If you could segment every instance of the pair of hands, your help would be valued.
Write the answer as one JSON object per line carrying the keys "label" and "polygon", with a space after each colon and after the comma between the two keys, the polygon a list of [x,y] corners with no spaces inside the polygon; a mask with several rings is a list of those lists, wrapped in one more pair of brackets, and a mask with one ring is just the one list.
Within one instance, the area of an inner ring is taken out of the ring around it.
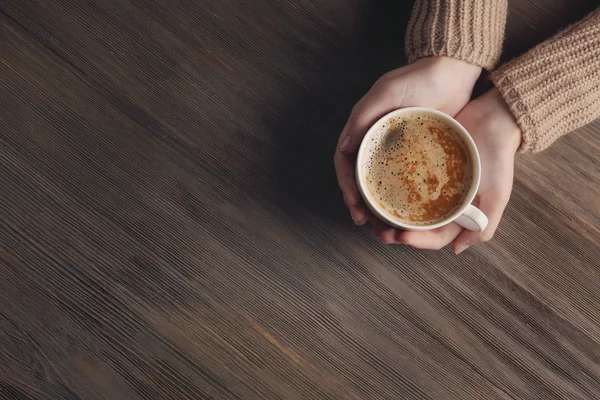
{"label": "pair of hands", "polygon": [[[361,225],[371,220],[374,234],[385,244],[404,244],[423,249],[441,249],[452,242],[456,254],[475,244],[490,240],[497,228],[511,193],[514,173],[514,158],[521,141],[521,132],[508,107],[495,87],[475,100],[469,102],[474,85],[482,71],[480,67],[459,60],[446,57],[427,57],[409,65],[390,72],[381,77],[370,90],[353,108],[348,121],[339,139],[334,158],[338,182],[346,204],[356,224]],[[382,116],[396,109],[411,106],[422,106],[440,110],[453,117],[465,127],[476,143],[481,159],[481,183],[474,203],[485,213],[489,220],[488,227],[482,232],[471,232],[454,223],[429,231],[403,231],[389,226],[374,217],[365,206],[359,193],[355,178],[355,158],[361,142],[368,129]]]}

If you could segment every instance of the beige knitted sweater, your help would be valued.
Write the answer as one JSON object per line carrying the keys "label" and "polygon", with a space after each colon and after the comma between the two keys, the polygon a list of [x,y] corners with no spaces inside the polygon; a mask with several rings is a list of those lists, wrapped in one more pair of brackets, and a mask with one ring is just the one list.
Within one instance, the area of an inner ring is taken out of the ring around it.
{"label": "beige knitted sweater", "polygon": [[[523,55],[503,65],[490,76],[509,106],[522,131],[521,151],[540,151],[547,147],[559,137],[600,117],[600,7],[582,20],[567,28]],[[499,59],[503,42],[507,5],[506,0],[417,0],[409,23],[406,39],[406,52],[410,62],[422,57],[441,55],[457,58],[493,70]]]}

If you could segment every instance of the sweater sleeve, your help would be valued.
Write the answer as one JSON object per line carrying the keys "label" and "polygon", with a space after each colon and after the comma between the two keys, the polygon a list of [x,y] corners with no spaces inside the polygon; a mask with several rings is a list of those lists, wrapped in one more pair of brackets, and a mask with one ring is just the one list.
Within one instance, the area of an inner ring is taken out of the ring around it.
{"label": "sweater sleeve", "polygon": [[489,70],[495,66],[501,54],[507,11],[507,0],[417,0],[413,8],[406,35],[405,48],[409,63],[411,63],[420,58],[430,56],[448,56],[477,65]]}
{"label": "sweater sleeve", "polygon": [[582,20],[564,30],[520,57],[509,62],[492,74],[492,79],[513,113],[522,131],[522,140],[520,151],[538,152],[546,148],[559,137],[600,117],[600,7]]}

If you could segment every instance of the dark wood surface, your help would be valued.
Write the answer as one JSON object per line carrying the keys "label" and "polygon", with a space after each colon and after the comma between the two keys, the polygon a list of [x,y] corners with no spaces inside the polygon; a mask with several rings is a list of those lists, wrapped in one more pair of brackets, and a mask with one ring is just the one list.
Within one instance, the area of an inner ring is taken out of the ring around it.
{"label": "dark wood surface", "polygon": [[[367,230],[353,226],[336,187],[332,163],[333,147],[352,105],[379,75],[404,63],[403,34],[411,6],[400,1],[251,0],[1,0],[0,5],[0,399],[319,399],[600,399],[600,123],[596,123],[566,137],[542,154],[519,156],[513,197],[494,240],[455,257],[449,249],[433,252],[379,244]],[[511,1],[504,58],[515,56],[592,9],[596,1]]]}

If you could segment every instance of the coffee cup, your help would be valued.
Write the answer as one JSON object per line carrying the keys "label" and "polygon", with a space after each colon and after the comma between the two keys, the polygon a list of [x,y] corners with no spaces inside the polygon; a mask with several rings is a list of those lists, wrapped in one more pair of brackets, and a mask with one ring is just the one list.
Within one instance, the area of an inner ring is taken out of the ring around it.
{"label": "coffee cup", "polygon": [[452,117],[438,110],[422,107],[409,107],[396,110],[379,119],[367,132],[358,151],[356,166],[357,185],[368,208],[381,220],[394,227],[411,230],[431,230],[454,222],[471,231],[483,231],[488,223],[488,219],[483,212],[472,204],[478,190],[481,176],[481,167],[479,153],[472,138],[464,127]]}

